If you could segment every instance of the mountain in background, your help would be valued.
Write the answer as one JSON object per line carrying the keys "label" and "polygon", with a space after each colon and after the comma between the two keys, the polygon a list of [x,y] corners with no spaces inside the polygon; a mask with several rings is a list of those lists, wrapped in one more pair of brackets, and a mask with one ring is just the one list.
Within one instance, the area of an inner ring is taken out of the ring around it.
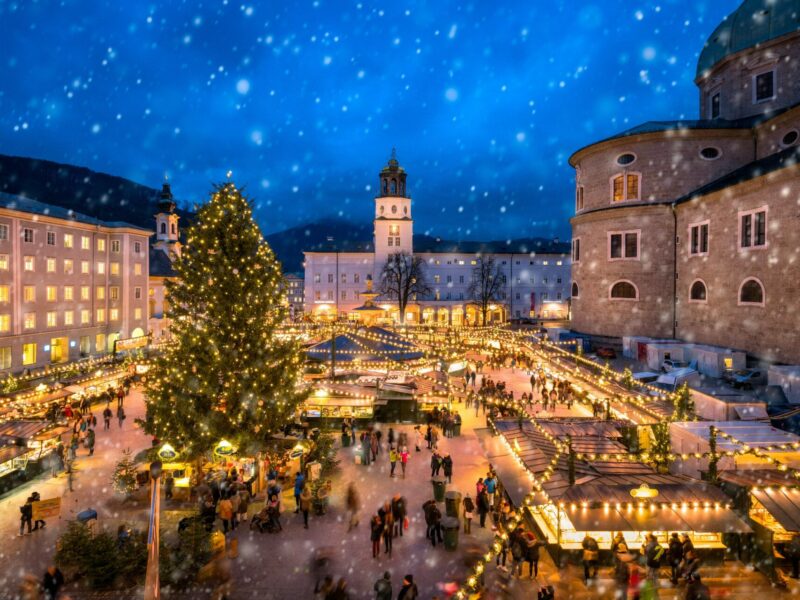
{"label": "mountain in background", "polygon": [[[4,155],[0,154],[0,191],[37,200],[108,221],[122,221],[154,231],[159,190],[119,177],[93,171],[87,168],[38,159]],[[373,222],[354,222],[338,217],[324,217],[319,220],[265,236],[287,273],[303,274],[303,251],[371,251],[373,242]],[[467,241],[452,241],[419,234],[414,236],[414,248],[421,252],[516,253],[545,252],[570,253],[569,244],[542,238],[527,238],[489,242]],[[178,208],[177,212],[183,218],[182,225],[191,219],[194,213]]]}

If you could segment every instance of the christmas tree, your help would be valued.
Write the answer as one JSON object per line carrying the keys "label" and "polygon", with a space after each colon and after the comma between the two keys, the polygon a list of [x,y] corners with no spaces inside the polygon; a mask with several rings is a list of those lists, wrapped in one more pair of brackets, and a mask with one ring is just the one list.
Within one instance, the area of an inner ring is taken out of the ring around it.
{"label": "christmas tree", "polygon": [[124,449],[122,458],[118,462],[112,474],[112,484],[115,491],[126,496],[130,496],[136,489],[136,466],[130,449]]}
{"label": "christmas tree", "polygon": [[209,202],[197,208],[196,217],[186,234],[186,244],[173,264],[177,279],[167,283],[172,341],[155,360],[147,380],[147,416],[143,426],[146,432],[170,443],[181,452],[184,459],[200,457],[224,439],[241,448],[260,442],[287,423],[304,396],[297,388],[302,366],[300,347],[296,341],[277,336],[277,328],[285,320],[287,310],[282,283],[281,267],[253,219],[251,204],[231,182],[215,187]]}

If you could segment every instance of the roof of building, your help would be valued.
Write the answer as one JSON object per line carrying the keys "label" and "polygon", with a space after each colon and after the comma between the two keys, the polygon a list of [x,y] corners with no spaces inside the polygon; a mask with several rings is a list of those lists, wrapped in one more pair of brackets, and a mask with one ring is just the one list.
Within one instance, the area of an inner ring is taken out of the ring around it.
{"label": "roof of building", "polygon": [[23,212],[45,216],[92,225],[114,228],[128,228],[150,233],[151,231],[129,223],[118,221],[105,221],[67,209],[28,198],[10,194],[0,191],[0,207]]}
{"label": "roof of building", "polygon": [[476,254],[569,254],[570,250],[570,243],[532,238],[524,238],[500,241],[475,241],[467,240],[457,241],[445,240],[428,236],[414,236],[414,253],[453,253]]}
{"label": "roof of building", "polygon": [[760,177],[787,167],[796,166],[800,160],[800,147],[794,146],[747,164],[713,181],[698,188],[678,199],[675,203],[681,203]]}
{"label": "roof of building", "polygon": [[163,251],[157,248],[150,246],[149,251],[149,275],[157,277],[176,277],[177,275],[173,268],[172,262],[167,254]]}
{"label": "roof of building", "polygon": [[756,47],[766,42],[800,30],[800,0],[744,0],[738,8],[721,22],[709,37],[701,51],[697,66],[697,76],[700,77],[728,56],[749,48]]}

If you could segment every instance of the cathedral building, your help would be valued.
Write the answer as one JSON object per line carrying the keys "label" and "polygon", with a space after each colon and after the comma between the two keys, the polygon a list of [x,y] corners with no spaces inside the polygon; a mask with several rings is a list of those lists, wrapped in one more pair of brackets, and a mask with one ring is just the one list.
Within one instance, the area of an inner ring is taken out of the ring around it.
{"label": "cathedral building", "polygon": [[744,350],[752,356],[778,362],[800,363],[800,311],[796,310],[800,286],[800,150],[800,0],[746,0],[714,30],[700,53],[695,80],[699,93],[699,120],[651,121],[577,150],[569,159],[576,172],[575,215],[572,219],[572,329],[605,341],[626,336],[671,338]]}
{"label": "cathedral building", "polygon": [[332,240],[323,251],[305,252],[305,313],[317,319],[345,318],[350,320],[388,322],[399,320],[397,301],[378,295],[383,268],[391,255],[402,252],[422,259],[426,281],[432,292],[425,297],[418,297],[406,307],[406,323],[480,324],[482,317],[468,290],[480,258],[494,258],[502,284],[489,308],[488,321],[499,322],[509,319],[535,316],[561,320],[569,315],[570,261],[568,244],[524,239],[501,242],[445,242],[424,236],[415,239],[413,233],[412,200],[408,192],[406,173],[394,154],[379,174],[379,192],[374,202],[374,243],[364,244]]}

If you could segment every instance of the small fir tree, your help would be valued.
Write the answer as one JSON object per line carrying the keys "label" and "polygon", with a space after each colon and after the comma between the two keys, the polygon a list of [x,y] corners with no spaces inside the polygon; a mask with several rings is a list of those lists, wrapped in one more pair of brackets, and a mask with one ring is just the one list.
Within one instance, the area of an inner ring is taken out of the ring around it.
{"label": "small fir tree", "polygon": [[717,428],[714,426],[709,426],[709,448],[710,454],[708,470],[708,482],[715,484],[718,482],[718,468],[719,456],[717,453]]}
{"label": "small fir tree", "polygon": [[130,449],[125,449],[121,458],[118,462],[112,475],[112,484],[115,491],[126,496],[130,496],[136,489],[136,466]]}
{"label": "small fir tree", "polygon": [[687,383],[685,383],[673,394],[673,403],[675,410],[673,416],[673,420],[678,421],[683,421],[692,419],[695,411],[694,401]]}
{"label": "small fir tree", "polygon": [[634,379],[633,374],[630,368],[626,367],[623,372],[621,378],[621,383],[626,389],[630,390],[634,387],[636,383]]}
{"label": "small fir tree", "polygon": [[147,416],[143,425],[146,432],[163,440],[168,440],[188,458],[196,458],[214,448],[222,438],[242,448],[261,441],[282,427],[306,395],[297,389],[302,367],[301,350],[296,340],[278,337],[277,329],[287,316],[281,267],[253,219],[251,204],[231,182],[215,187],[209,202],[197,208],[195,221],[186,231],[187,242],[174,264],[177,279],[167,282],[172,343],[155,359],[147,381]]}
{"label": "small fir tree", "polygon": [[654,456],[654,463],[661,471],[669,464],[668,457],[671,451],[670,435],[669,430],[669,422],[660,422],[651,426],[654,439],[652,453]]}

